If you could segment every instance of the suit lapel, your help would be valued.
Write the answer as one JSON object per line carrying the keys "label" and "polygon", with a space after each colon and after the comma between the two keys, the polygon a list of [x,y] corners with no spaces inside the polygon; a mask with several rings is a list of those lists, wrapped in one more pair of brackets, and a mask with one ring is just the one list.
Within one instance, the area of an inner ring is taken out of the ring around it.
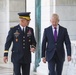
{"label": "suit lapel", "polygon": [[61,26],[59,25],[58,37],[57,40],[58,41],[62,33]]}
{"label": "suit lapel", "polygon": [[53,32],[52,27],[51,25],[49,30],[50,30],[49,34],[50,32],[51,40],[52,38],[55,43]]}
{"label": "suit lapel", "polygon": [[25,31],[25,36],[27,36],[28,29],[27,25]]}
{"label": "suit lapel", "polygon": [[29,27],[26,26],[25,35],[27,37],[28,37]]}
{"label": "suit lapel", "polygon": [[20,33],[21,35],[22,33],[22,31],[19,25],[18,26],[18,30]]}

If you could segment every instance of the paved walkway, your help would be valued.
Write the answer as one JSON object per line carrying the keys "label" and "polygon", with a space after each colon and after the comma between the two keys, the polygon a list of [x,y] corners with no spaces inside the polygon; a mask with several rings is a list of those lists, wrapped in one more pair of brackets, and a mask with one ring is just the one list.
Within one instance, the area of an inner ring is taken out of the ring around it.
{"label": "paved walkway", "polygon": [[[65,61],[63,70],[63,74],[61,75],[76,75],[76,43],[74,44],[72,44],[72,61],[68,63],[67,60]],[[9,63],[9,62],[6,64],[5,64],[1,61],[3,61],[0,57],[0,75],[14,75],[12,74],[13,72],[13,68],[12,63]],[[31,64],[31,71],[30,75],[48,75],[48,72],[47,63],[45,64],[41,62],[40,61],[40,65],[37,69],[37,73],[34,73],[33,70],[33,66],[34,62],[33,60],[33,64]],[[34,60],[34,56],[33,59]],[[67,58],[66,57],[66,59],[67,59]]]}
{"label": "paved walkway", "polygon": [[[68,63],[69,62],[66,62],[64,63],[63,74],[61,75],[76,75],[76,63],[73,63],[72,61]],[[37,70],[37,73],[34,73],[33,70],[33,65],[31,65],[31,71],[30,75],[48,75],[48,72],[47,63],[45,64],[41,62],[40,65]],[[1,65],[0,63],[0,75],[13,75],[13,69],[12,64],[8,64],[10,63],[6,64],[2,63]]]}
{"label": "paved walkway", "polygon": [[[13,67],[12,63],[8,63],[6,64],[2,62],[0,62],[0,75],[13,75]],[[34,72],[33,71],[33,64],[31,64],[31,68],[30,75],[42,75],[42,74]]]}
{"label": "paved walkway", "polygon": [[[64,65],[63,74],[61,75],[76,75],[76,64],[75,64],[71,62],[67,64],[66,62]],[[32,69],[34,68],[32,67],[31,66],[31,71],[30,75],[48,75],[48,71],[47,64],[48,63],[44,64],[42,62],[40,63],[40,67],[38,67],[37,71],[39,72],[35,73],[34,73]],[[13,75],[13,73],[12,64],[8,65],[10,64],[0,64],[0,75]]]}

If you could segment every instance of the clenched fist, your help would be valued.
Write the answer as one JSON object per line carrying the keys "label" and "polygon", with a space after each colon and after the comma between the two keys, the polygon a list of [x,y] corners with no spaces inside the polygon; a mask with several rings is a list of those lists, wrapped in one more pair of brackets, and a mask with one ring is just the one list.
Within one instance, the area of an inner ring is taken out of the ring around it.
{"label": "clenched fist", "polygon": [[6,56],[5,55],[3,59],[4,63],[7,63],[8,61],[8,57]]}

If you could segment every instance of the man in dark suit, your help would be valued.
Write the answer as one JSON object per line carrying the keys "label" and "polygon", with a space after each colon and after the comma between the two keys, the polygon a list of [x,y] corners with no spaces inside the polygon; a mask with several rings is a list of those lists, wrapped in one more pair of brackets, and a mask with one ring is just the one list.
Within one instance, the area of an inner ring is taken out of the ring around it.
{"label": "man in dark suit", "polygon": [[42,58],[44,59],[42,59],[45,64],[47,60],[48,62],[49,75],[62,75],[63,64],[65,59],[65,55],[64,44],[64,42],[66,46],[67,56],[68,61],[71,61],[71,45],[68,33],[66,28],[63,27],[58,24],[59,22],[59,16],[57,14],[53,14],[51,18],[51,21],[52,25],[47,28],[45,28],[43,37],[42,46]]}
{"label": "man in dark suit", "polygon": [[[20,23],[16,26],[10,29],[10,30],[7,37],[5,45],[4,55],[4,59],[3,59],[5,63],[8,61],[8,52],[11,44],[13,41],[12,53],[11,58],[12,63],[13,61],[14,71],[14,75],[25,75],[30,75],[30,70],[31,56],[31,52],[34,52],[36,47],[36,43],[34,35],[34,32],[32,28],[27,26],[29,25],[29,23],[31,19],[30,18],[30,12],[20,12],[22,13],[18,13],[20,21]],[[22,74],[21,73],[21,67],[22,69]]]}

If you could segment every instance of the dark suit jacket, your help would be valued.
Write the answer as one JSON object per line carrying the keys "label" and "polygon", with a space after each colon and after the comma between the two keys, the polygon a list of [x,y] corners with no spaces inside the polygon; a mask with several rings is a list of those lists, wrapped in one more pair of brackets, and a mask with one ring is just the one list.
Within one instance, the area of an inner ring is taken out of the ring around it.
{"label": "dark suit jacket", "polygon": [[[31,62],[31,58],[30,45],[33,47],[36,47],[36,43],[34,35],[33,29],[29,27],[26,27],[26,30],[24,36],[26,37],[23,39],[23,33],[19,25],[18,25],[13,28],[11,28],[8,34],[5,45],[5,51],[4,56],[8,56],[8,52],[11,44],[13,41],[12,53],[12,57],[11,58],[12,62],[20,62],[21,59],[24,55],[24,59],[26,63],[30,63]],[[24,39],[25,43],[25,49],[22,48],[24,47],[23,43],[24,45],[23,41]],[[17,38],[17,39],[16,40],[16,38]]]}
{"label": "dark suit jacket", "polygon": [[55,42],[53,34],[52,26],[51,26],[47,28],[45,28],[42,42],[42,57],[46,57],[47,62],[48,61],[51,60],[56,50],[58,56],[61,61],[64,61],[65,60],[65,56],[64,43],[65,43],[67,51],[67,55],[70,56],[71,56],[71,45],[70,40],[68,34],[67,29],[59,25],[59,30],[58,35],[57,42]]}

